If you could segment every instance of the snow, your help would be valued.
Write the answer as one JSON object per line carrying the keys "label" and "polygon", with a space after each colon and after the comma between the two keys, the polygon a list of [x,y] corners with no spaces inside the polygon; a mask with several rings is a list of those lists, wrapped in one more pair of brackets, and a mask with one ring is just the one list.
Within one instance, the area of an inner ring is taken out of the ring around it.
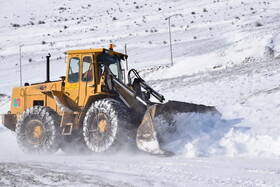
{"label": "snow", "polygon": [[[8,181],[6,184],[9,184],[9,180],[12,176],[14,180],[13,184],[22,184],[34,186],[49,185],[59,186],[63,185],[72,186],[78,185],[87,186],[183,186],[276,186],[279,179],[279,160],[272,159],[268,160],[264,163],[263,159],[254,158],[250,159],[231,159],[223,157],[219,158],[200,158],[183,160],[180,158],[173,158],[171,162],[169,158],[156,158],[152,159],[148,156],[143,156],[139,155],[135,156],[130,155],[100,156],[93,157],[86,156],[80,157],[42,157],[45,159],[33,157],[26,159],[18,159],[16,163],[7,161],[2,163],[0,172],[11,174],[0,175]],[[110,164],[107,164],[108,160],[110,160]]]}
{"label": "snow", "polygon": [[[178,114],[174,117],[175,121],[175,125],[171,126],[165,124],[166,128],[157,129],[162,140],[162,149],[188,158],[199,157],[207,157],[213,155],[221,149],[223,148],[218,145],[221,138],[223,138],[231,128],[231,124],[228,122],[220,120],[220,116],[218,115],[195,113],[187,113],[185,114]],[[161,126],[164,122],[160,122]]]}
{"label": "snow", "polygon": [[280,34],[276,34],[276,35],[272,37],[270,42],[268,46],[272,51],[275,57],[278,58],[280,57]]}
{"label": "snow", "polygon": [[[260,1],[254,0],[234,0],[195,1],[187,0],[165,1],[109,1],[101,2],[86,0],[82,1],[41,1],[29,0],[23,1],[16,0],[1,2],[0,24],[1,28],[0,57],[1,62],[0,73],[0,94],[11,95],[11,88],[19,85],[19,48],[21,44],[22,56],[23,82],[43,82],[45,78],[45,56],[51,52],[51,80],[58,80],[60,76],[65,74],[65,50],[107,47],[109,43],[114,43],[116,51],[124,52],[124,44],[128,45],[129,67],[140,70],[140,75],[156,90],[163,94],[167,99],[215,106],[222,114],[222,119],[211,116],[196,114],[180,114],[176,117],[178,129],[172,134],[166,133],[164,148],[175,153],[173,157],[159,157],[141,153],[122,152],[113,155],[99,154],[92,155],[68,156],[60,152],[52,156],[25,155],[19,150],[14,133],[0,125],[0,185],[33,186],[47,185],[112,186],[279,186],[280,130],[280,100],[280,63],[279,59],[280,51],[279,16],[280,2],[275,0]],[[168,22],[165,18],[174,14],[184,15],[171,17],[174,65],[170,67],[170,57],[168,31]],[[10,106],[10,97],[0,96],[0,113],[6,113]]]}

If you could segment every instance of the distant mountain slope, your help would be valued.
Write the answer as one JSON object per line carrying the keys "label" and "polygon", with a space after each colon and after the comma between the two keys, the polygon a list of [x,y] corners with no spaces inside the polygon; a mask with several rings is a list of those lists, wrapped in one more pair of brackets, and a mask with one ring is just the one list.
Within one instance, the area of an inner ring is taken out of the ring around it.
{"label": "distant mountain slope", "polygon": [[[200,71],[229,66],[251,59],[258,60],[274,57],[271,41],[278,33],[278,15],[280,4],[277,0],[261,1],[252,0],[244,1],[215,0],[210,2],[205,0],[201,1],[185,0],[168,1],[164,0],[158,1],[109,1],[103,2],[86,0],[81,2],[77,1],[56,1],[52,0],[44,1],[27,0],[25,1],[15,0],[11,2],[7,1],[0,2],[2,9],[0,19],[1,32],[0,53],[1,66],[0,77],[2,83],[0,87],[4,92],[10,94],[11,87],[19,83],[19,45],[24,45],[21,47],[22,53],[23,75],[24,81],[33,82],[44,80],[44,74],[43,63],[48,52],[52,53],[52,78],[56,79],[65,72],[64,63],[64,51],[72,49],[77,49],[103,47],[107,47],[109,43],[114,43],[118,51],[124,52],[124,45],[127,44],[129,56],[129,67],[143,68],[158,65],[170,65],[170,57],[168,27],[167,17],[176,14],[181,14],[182,16],[172,16],[171,21],[173,52],[175,66],[166,70],[165,77],[173,77],[195,73]],[[35,72],[32,76],[28,73],[31,69]]]}

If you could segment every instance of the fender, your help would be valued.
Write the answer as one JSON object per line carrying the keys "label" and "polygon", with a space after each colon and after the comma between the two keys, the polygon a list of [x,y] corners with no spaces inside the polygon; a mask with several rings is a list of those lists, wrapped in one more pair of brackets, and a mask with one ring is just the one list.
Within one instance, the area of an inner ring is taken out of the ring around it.
{"label": "fender", "polygon": [[57,105],[62,112],[70,113],[74,113],[75,111],[72,109],[71,108],[67,102],[65,98],[67,96],[61,91],[51,90],[49,91],[43,91],[42,93],[49,96],[52,96],[56,102]]}

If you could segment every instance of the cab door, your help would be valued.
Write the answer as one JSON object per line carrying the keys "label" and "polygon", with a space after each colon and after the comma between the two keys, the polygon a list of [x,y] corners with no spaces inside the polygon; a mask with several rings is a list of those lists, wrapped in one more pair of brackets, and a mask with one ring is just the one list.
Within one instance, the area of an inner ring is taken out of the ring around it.
{"label": "cab door", "polygon": [[79,106],[83,106],[85,105],[89,95],[91,95],[94,93],[95,85],[94,68],[93,63],[94,55],[92,54],[83,54],[81,57],[81,62],[80,66],[81,72],[80,85],[79,89],[80,95],[79,102]]}
{"label": "cab door", "polygon": [[65,88],[66,100],[68,104],[73,110],[78,111],[80,110],[78,106],[79,100],[80,100],[79,96],[80,78],[80,73],[81,59],[81,55],[73,55],[71,56],[70,56],[68,64],[67,73],[65,84]]}

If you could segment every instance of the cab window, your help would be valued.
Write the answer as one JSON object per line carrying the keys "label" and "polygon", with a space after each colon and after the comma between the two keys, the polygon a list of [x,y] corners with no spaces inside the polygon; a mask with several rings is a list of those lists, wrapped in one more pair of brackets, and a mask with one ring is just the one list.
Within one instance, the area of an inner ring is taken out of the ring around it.
{"label": "cab window", "polygon": [[75,57],[73,58],[71,58],[70,61],[69,65],[68,80],[69,83],[74,83],[78,82],[79,78],[79,65],[80,61],[79,58]]}
{"label": "cab window", "polygon": [[105,64],[116,77],[120,80],[124,79],[122,77],[121,67],[119,59],[117,56],[114,56],[106,54],[103,53],[103,54],[98,55],[97,58],[98,68],[99,72],[101,70],[103,71],[98,73],[101,74],[104,70],[103,64]]}
{"label": "cab window", "polygon": [[92,58],[89,56],[87,56],[83,58],[83,62],[82,75],[82,81],[84,82],[88,82],[92,81],[93,77],[92,64]]}

